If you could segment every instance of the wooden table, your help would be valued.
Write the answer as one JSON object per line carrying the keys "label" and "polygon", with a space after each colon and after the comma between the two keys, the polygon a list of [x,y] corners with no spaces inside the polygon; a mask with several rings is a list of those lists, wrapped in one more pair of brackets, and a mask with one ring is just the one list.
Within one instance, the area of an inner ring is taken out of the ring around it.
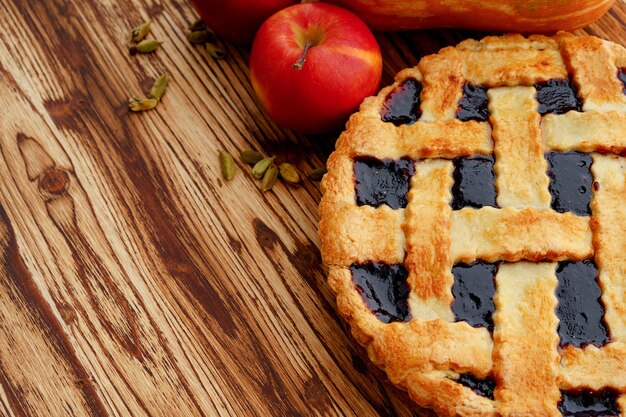
{"label": "wooden table", "polygon": [[[368,370],[341,326],[320,263],[317,234],[319,183],[306,180],[300,189],[279,185],[265,195],[242,162],[233,181],[222,181],[216,152],[222,148],[234,154],[251,147],[293,162],[304,173],[322,164],[338,134],[305,138],[277,128],[257,104],[247,78],[248,50],[227,46],[228,59],[216,62],[186,41],[186,28],[197,16],[185,0],[53,0],[39,1],[5,0],[0,3],[0,255],[0,416],[218,416],[377,416],[411,415],[400,399]],[[450,31],[431,31],[378,36],[385,56],[385,84],[400,69],[415,64],[421,56],[476,33]],[[155,76],[165,72],[173,77],[168,93],[156,110],[142,114],[128,114],[127,98],[147,90]],[[132,57],[127,52],[127,29],[148,18],[154,19],[153,35],[166,43],[155,55]],[[585,31],[626,45],[626,4],[620,0],[608,15]]]}

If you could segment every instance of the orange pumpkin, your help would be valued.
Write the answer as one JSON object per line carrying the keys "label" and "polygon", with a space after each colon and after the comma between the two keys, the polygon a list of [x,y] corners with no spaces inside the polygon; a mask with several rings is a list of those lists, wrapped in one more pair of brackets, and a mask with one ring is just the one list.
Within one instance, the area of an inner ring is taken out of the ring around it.
{"label": "orange pumpkin", "polygon": [[559,30],[573,30],[586,26],[600,17],[611,7],[615,0],[499,0],[495,1],[475,0],[326,0],[352,10],[368,23],[372,28],[382,30],[398,30],[449,27],[506,32],[553,32]]}

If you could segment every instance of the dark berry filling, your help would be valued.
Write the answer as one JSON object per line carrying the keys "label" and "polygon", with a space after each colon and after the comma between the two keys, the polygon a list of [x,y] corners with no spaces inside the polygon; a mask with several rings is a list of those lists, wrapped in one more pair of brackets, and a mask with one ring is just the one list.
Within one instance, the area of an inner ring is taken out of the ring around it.
{"label": "dark berry filling", "polygon": [[626,68],[622,68],[618,70],[618,78],[624,85],[623,89],[623,93],[626,94]]}
{"label": "dark berry filling", "polygon": [[398,264],[392,265],[375,262],[367,262],[363,264],[352,264],[351,269],[353,280],[357,289],[369,307],[378,318],[384,323],[397,322],[405,322],[411,319],[407,300],[409,293],[409,288],[407,282],[408,273],[402,265]]}
{"label": "dark berry filling", "polygon": [[539,104],[538,111],[542,116],[549,113],[562,114],[572,110],[581,111],[582,106],[577,94],[577,89],[570,79],[554,79],[544,83],[534,84],[537,91],[536,98]]}
{"label": "dark berry filling", "polygon": [[493,321],[492,316],[495,309],[493,301],[493,297],[495,293],[495,275],[497,271],[497,264],[491,264],[479,261],[471,264],[457,264],[452,269],[454,280],[452,291],[454,298],[452,309],[457,321],[465,321],[473,327],[485,327],[492,331],[493,329]]}
{"label": "dark berry filling", "polygon": [[474,120],[479,121],[487,121],[489,117],[487,90],[485,87],[477,86],[470,83],[465,83],[463,87],[463,95],[458,105],[457,115],[457,119],[464,121]]}
{"label": "dark berry filling", "polygon": [[477,156],[456,158],[454,161],[455,168],[454,175],[454,184],[452,188],[452,200],[451,205],[454,210],[458,210],[465,207],[480,208],[484,206],[489,206],[496,207],[495,174],[493,170],[494,160],[493,156],[475,155]]}
{"label": "dark berry filling", "polygon": [[421,85],[417,80],[409,79],[400,84],[397,88],[388,95],[383,105],[381,117],[384,122],[390,122],[397,126],[407,124],[412,124],[416,122],[421,115],[420,108],[420,96],[422,89]]}
{"label": "dark berry filling", "polygon": [[619,416],[620,411],[617,402],[617,393],[609,388],[601,391],[580,390],[572,391],[562,391],[562,398],[558,406],[564,417],[572,416],[577,417],[604,417]]}
{"label": "dark berry filling", "polygon": [[609,342],[608,331],[604,322],[604,308],[600,300],[601,292],[597,281],[598,271],[595,264],[591,259],[579,262],[564,261],[559,263],[556,272],[558,283],[556,293],[558,300],[557,315],[560,321],[558,328],[561,346],[568,345],[579,347],[589,344],[601,346]]}
{"label": "dark berry filling", "polygon": [[480,379],[472,374],[466,373],[468,374],[461,374],[457,382],[471,389],[476,393],[481,396],[486,397],[492,400],[494,399],[494,392],[496,384],[492,378]]}
{"label": "dark berry filling", "polygon": [[380,160],[373,158],[357,158],[354,163],[355,186],[357,205],[360,206],[367,205],[375,207],[385,204],[394,209],[403,208],[407,206],[407,195],[410,185],[410,180],[414,173],[415,169],[413,161],[408,159],[392,160]]}
{"label": "dark berry filling", "polygon": [[552,209],[560,213],[571,212],[577,215],[585,216],[590,215],[590,204],[592,196],[593,179],[590,172],[590,168],[592,161],[591,156],[587,154],[573,151],[574,152],[547,152],[546,157],[548,164],[548,169],[547,173],[550,179],[550,184],[549,189],[552,196]]}

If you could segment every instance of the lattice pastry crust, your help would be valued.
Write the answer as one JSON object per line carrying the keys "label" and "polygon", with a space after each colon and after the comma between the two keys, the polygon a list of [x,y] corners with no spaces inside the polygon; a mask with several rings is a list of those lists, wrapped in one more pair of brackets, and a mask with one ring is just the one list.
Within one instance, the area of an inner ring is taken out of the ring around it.
{"label": "lattice pastry crust", "polygon": [[[403,70],[396,76],[395,83],[362,103],[360,111],[352,116],[328,161],[328,172],[322,183],[321,221],[319,226],[323,261],[329,271],[328,282],[337,296],[337,310],[349,324],[356,340],[367,349],[370,360],[385,371],[390,381],[402,389],[421,407],[430,408],[442,416],[558,416],[562,390],[613,390],[621,415],[626,415],[626,89],[616,74],[626,66],[626,49],[598,38],[560,33],[553,37],[511,35],[466,41],[422,59],[416,67]],[[578,261],[595,260],[609,342],[601,346],[559,346],[555,268],[560,260]],[[579,151],[591,154],[594,186],[590,216],[552,210],[545,153],[549,151]],[[407,271],[409,321],[385,323],[374,314],[354,284],[350,266],[366,262],[402,264]],[[500,262],[495,279],[493,331],[456,320],[452,310],[453,265],[477,261]],[[405,207],[356,205],[354,159],[363,157],[391,160],[407,158],[415,162]],[[476,155],[493,155],[498,207],[451,209],[454,164],[452,158]],[[580,111],[539,115],[534,84],[569,78],[573,81],[582,104]],[[421,83],[419,118],[414,124],[398,126],[381,120],[382,110],[389,95],[408,79]],[[456,118],[465,83],[487,87],[489,121],[461,121]],[[456,381],[461,374],[492,378],[496,383],[493,401]]]}

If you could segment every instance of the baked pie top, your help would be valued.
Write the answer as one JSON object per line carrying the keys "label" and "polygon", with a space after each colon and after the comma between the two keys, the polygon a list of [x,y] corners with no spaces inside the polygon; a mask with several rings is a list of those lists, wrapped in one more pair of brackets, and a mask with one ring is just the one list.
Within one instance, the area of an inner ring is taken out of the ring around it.
{"label": "baked pie top", "polygon": [[416,67],[400,71],[392,85],[364,101],[359,112],[352,116],[328,161],[328,172],[322,183],[320,235],[329,284],[337,296],[337,308],[372,361],[385,371],[390,381],[408,392],[413,401],[443,416],[583,416],[626,415],[626,49],[598,38],[560,33],[553,37],[511,35],[466,41],[422,59]]}

